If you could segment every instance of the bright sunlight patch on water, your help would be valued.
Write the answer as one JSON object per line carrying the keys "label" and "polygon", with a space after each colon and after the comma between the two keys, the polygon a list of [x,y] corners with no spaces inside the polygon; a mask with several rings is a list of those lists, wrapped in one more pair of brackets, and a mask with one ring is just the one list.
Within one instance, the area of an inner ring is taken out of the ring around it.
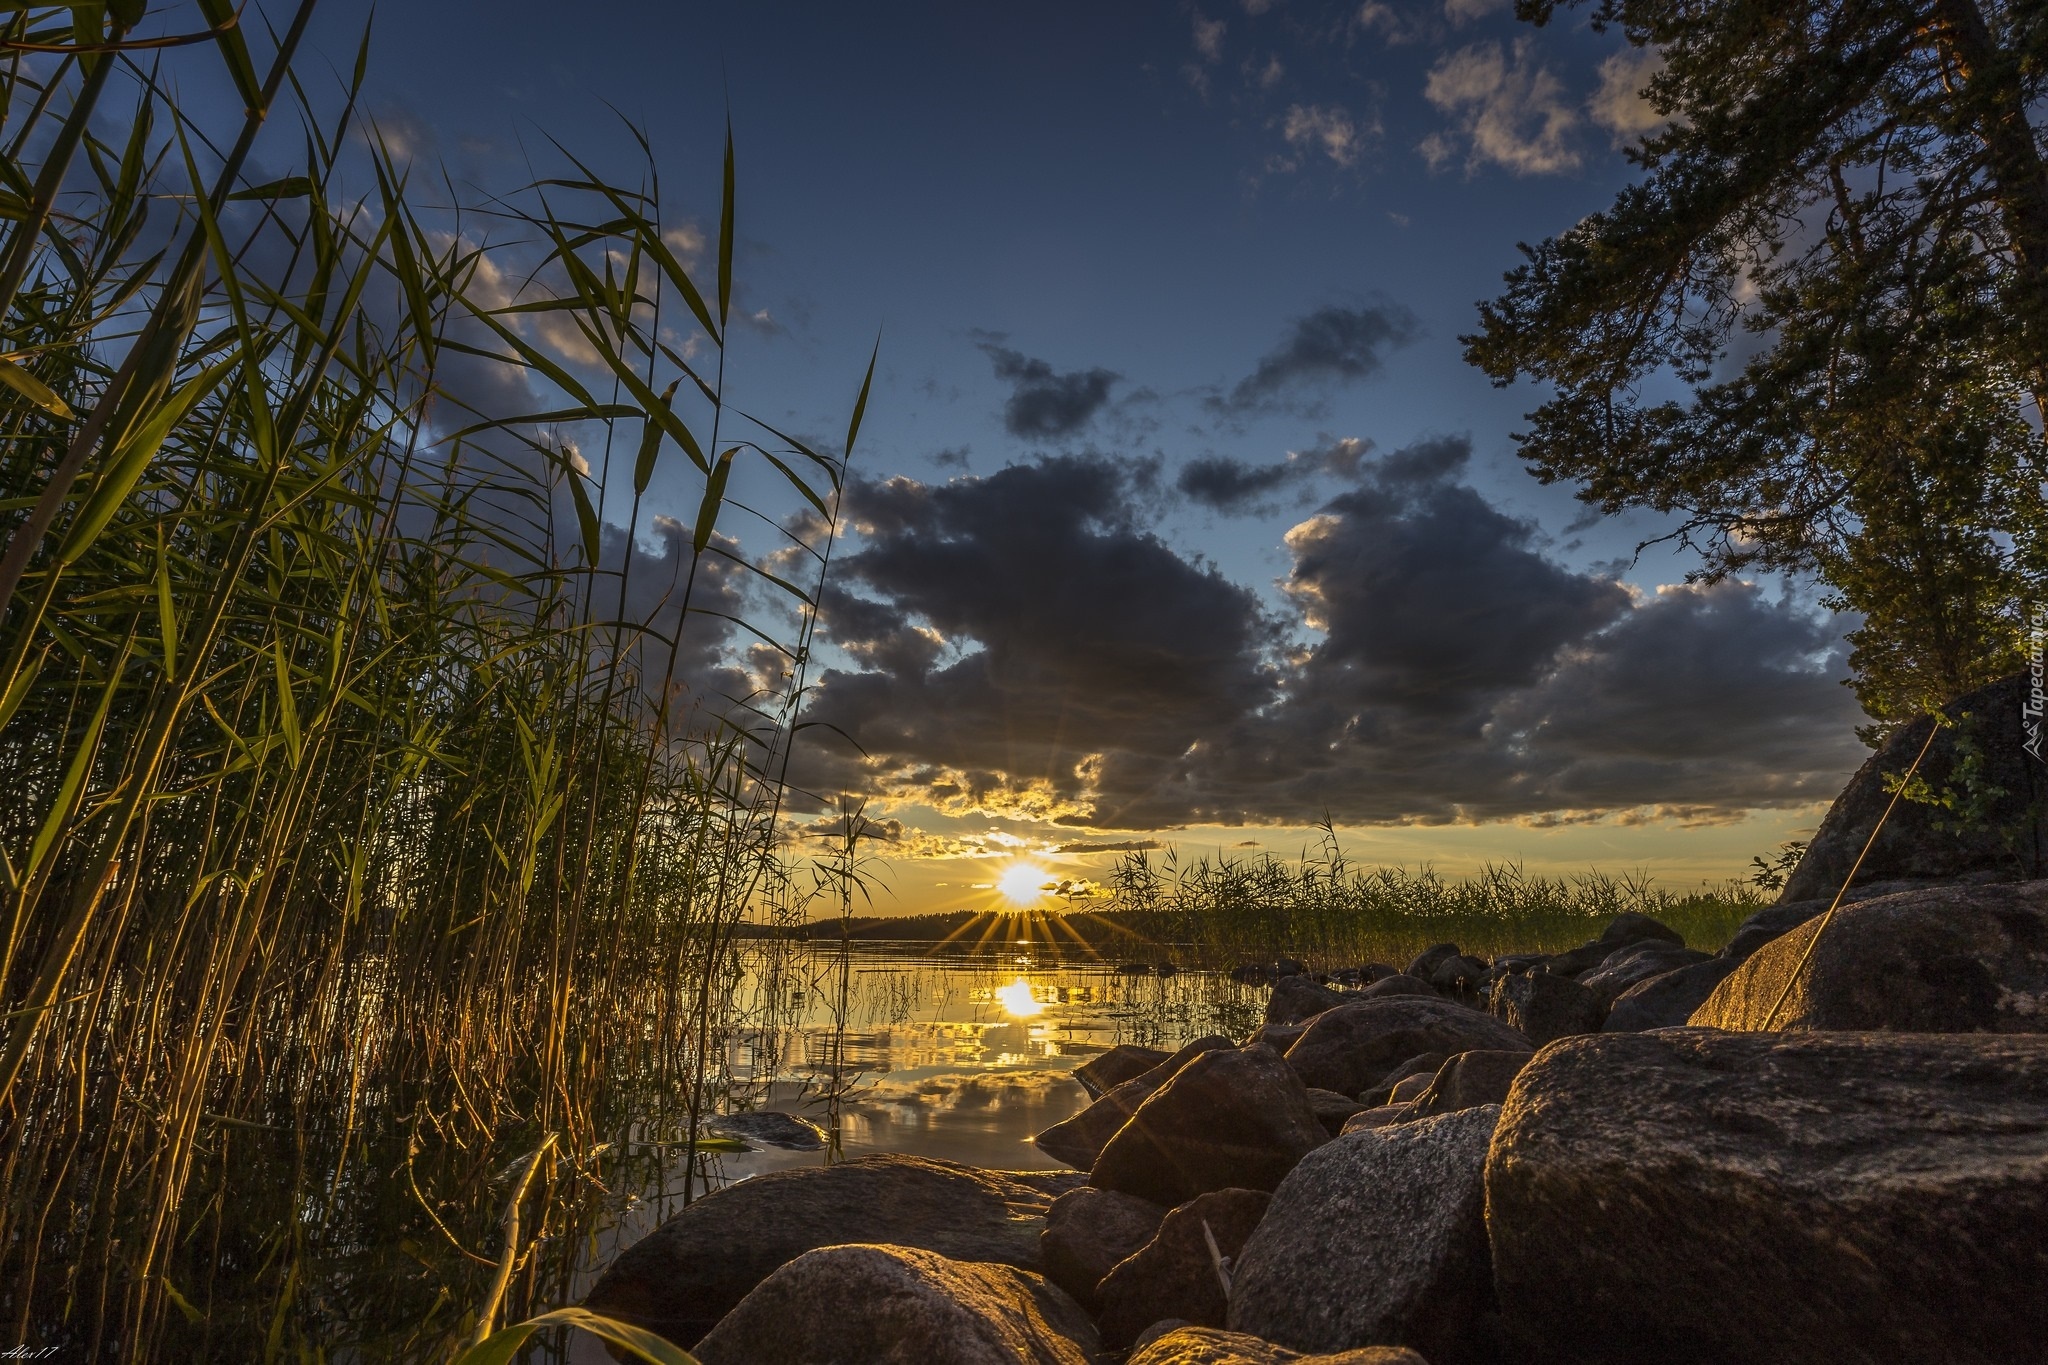
{"label": "bright sunlight patch on water", "polygon": [[1031,984],[1020,975],[1013,983],[992,992],[994,997],[1011,1016],[1021,1018],[1039,1015],[1046,1007],[1035,997]]}

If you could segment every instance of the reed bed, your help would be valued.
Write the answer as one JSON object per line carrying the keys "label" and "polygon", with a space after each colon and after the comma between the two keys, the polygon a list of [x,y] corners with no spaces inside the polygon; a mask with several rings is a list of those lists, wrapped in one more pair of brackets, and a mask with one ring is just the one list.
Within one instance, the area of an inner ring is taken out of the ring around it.
{"label": "reed bed", "polygon": [[[309,95],[292,70],[313,0],[274,17],[220,0],[158,7],[179,44],[136,47],[143,5],[0,6],[0,724],[0,877],[0,1314],[15,1340],[85,1359],[437,1359],[488,1321],[559,1301],[605,1205],[695,1155],[741,984],[734,927],[802,879],[778,858],[776,830],[844,466],[867,394],[863,385],[843,449],[825,453],[745,418],[726,399],[736,169],[728,138],[716,240],[687,262],[652,168],[615,183],[569,155],[520,193],[467,206],[393,154],[357,107],[364,61],[331,94]],[[776,542],[773,574],[728,536],[734,466],[768,473],[814,513],[824,539]],[[692,661],[736,624],[704,605],[711,582],[748,584],[750,659],[716,694]],[[249,108],[237,127],[200,128],[166,91],[201,61],[226,71]],[[656,472],[698,504],[692,524],[653,528],[643,503]],[[653,532],[674,546],[674,581],[647,585],[634,545]],[[249,152],[262,129],[268,165],[300,148],[292,174],[251,184]],[[531,396],[513,413],[478,402],[482,391]]]}
{"label": "reed bed", "polygon": [[1115,890],[1111,907],[1096,919],[1141,941],[1187,945],[1190,957],[1210,968],[1289,957],[1321,970],[1379,961],[1402,965],[1428,943],[1455,942],[1467,951],[1488,956],[1507,951],[1552,951],[1572,947],[1598,934],[1615,915],[1628,911],[1651,915],[1682,933],[1690,946],[1714,950],[1770,898],[1756,886],[1735,882],[1683,891],[1657,886],[1647,874],[1617,876],[1594,871],[1566,878],[1533,875],[1514,864],[1488,865],[1472,877],[1450,879],[1429,868],[1359,867],[1348,861],[1332,836],[1317,855],[1293,861],[1275,857],[1198,859],[1184,865],[1170,853],[1156,861],[1142,851],[1124,856],[1106,881]]}

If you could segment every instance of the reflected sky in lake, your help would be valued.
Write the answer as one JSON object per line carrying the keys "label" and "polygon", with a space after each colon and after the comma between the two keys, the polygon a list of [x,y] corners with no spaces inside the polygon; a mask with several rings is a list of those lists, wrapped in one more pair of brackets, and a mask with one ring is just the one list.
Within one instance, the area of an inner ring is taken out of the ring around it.
{"label": "reflected sky in lake", "polygon": [[[999,1169],[1060,1169],[1029,1142],[1030,1135],[1076,1112],[1087,1100],[1070,1071],[1086,1059],[1123,1042],[1170,1049],[1209,1032],[1243,1035],[1257,1024],[1265,993],[1204,972],[1129,975],[1107,960],[1056,958],[1040,952],[933,952],[928,944],[856,945],[846,964],[845,1028],[839,1132],[842,1158],[897,1151]],[[731,1036],[726,1057],[735,1108],[783,1109],[828,1126],[830,1075],[840,976],[836,945],[819,945],[788,954],[752,953],[741,997],[751,1023]],[[665,1193],[649,1192],[601,1239],[595,1269],[679,1207],[685,1174],[678,1163]],[[828,1153],[765,1149],[713,1157],[708,1164],[713,1182],[729,1183],[774,1170],[826,1164]]]}

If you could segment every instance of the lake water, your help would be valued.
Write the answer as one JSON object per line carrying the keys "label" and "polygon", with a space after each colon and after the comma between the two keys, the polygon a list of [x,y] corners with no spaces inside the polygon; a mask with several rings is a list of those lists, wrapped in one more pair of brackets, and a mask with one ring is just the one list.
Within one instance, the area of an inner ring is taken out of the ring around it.
{"label": "lake water", "polygon": [[[1073,1114],[1087,1101],[1071,1070],[1118,1043],[1171,1049],[1210,1032],[1242,1037],[1259,1023],[1267,992],[1208,972],[1133,975],[1100,958],[1052,956],[1042,944],[962,952],[920,943],[863,943],[853,947],[846,963],[838,1154],[768,1149],[711,1157],[704,1173],[713,1184],[733,1183],[761,1173],[881,1152],[908,1153],[999,1169],[1059,1169],[1028,1141],[1033,1134]],[[736,1107],[787,1110],[831,1128],[830,1079],[842,976],[836,944],[798,949],[785,960],[753,961],[744,990],[760,1023],[735,1037],[726,1057]],[[663,1189],[646,1192],[598,1242],[583,1287],[620,1248],[640,1238],[676,1209],[688,1177],[679,1162]],[[578,1347],[574,1359],[603,1360]]]}

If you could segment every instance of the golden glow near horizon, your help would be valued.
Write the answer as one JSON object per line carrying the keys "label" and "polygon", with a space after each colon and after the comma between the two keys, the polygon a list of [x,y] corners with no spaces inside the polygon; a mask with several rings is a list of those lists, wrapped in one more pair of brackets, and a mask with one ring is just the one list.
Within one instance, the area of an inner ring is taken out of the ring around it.
{"label": "golden glow near horizon", "polygon": [[1025,860],[1018,860],[1013,862],[998,875],[995,882],[996,889],[1005,899],[1018,906],[1036,905],[1043,898],[1045,885],[1053,880],[1043,867]]}
{"label": "golden glow near horizon", "polygon": [[1022,1018],[1034,1016],[1043,1011],[1044,1005],[1035,998],[1031,984],[1023,977],[1019,975],[1012,984],[995,990],[993,996],[1011,1016]]}

